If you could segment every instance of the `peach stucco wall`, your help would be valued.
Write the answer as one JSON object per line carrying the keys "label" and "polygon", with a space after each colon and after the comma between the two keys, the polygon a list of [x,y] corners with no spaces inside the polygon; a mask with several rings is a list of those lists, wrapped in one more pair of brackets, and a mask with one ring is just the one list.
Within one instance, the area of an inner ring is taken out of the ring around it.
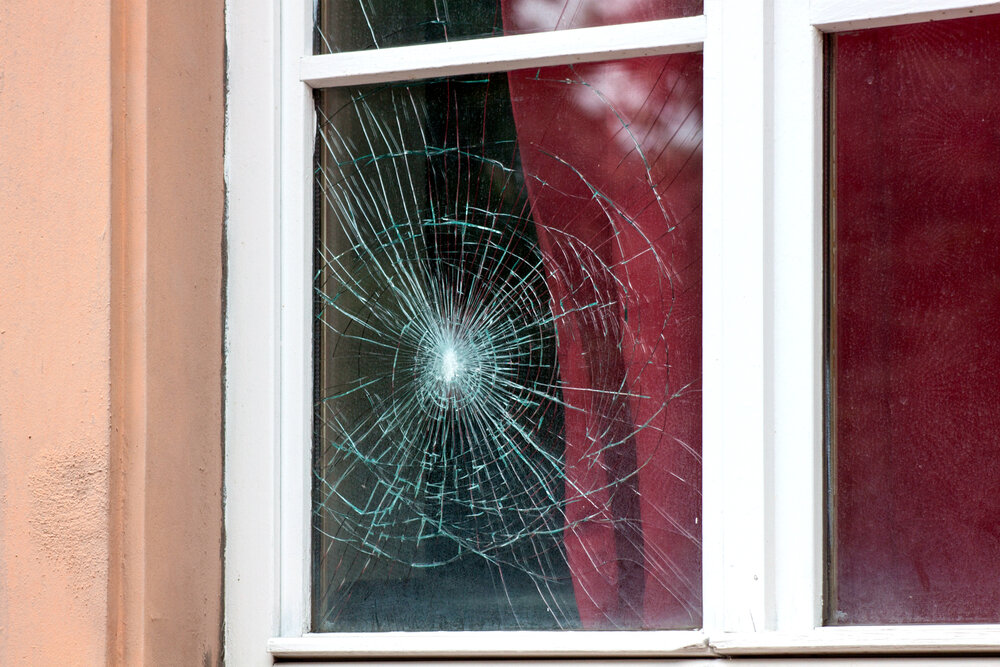
{"label": "peach stucco wall", "polygon": [[222,0],[173,0],[168,3],[126,0],[0,1],[0,665],[213,664],[220,662],[222,536],[221,349],[224,188],[222,174],[224,32]]}
{"label": "peach stucco wall", "polygon": [[55,664],[72,656],[72,663],[98,665],[104,660],[107,598],[110,428],[110,188],[111,153],[109,2],[79,0],[52,5],[18,0],[0,3],[0,370],[0,664]]}

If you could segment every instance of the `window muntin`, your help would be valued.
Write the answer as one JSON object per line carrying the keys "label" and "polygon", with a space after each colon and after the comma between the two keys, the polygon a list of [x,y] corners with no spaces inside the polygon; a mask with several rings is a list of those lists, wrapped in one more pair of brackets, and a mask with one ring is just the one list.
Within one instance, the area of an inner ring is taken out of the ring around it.
{"label": "window muntin", "polygon": [[702,0],[628,0],[621,2],[597,0],[317,0],[314,53],[321,54],[466,39],[628,23],[699,15],[703,13]]}
{"label": "window muntin", "polygon": [[829,624],[997,622],[1000,618],[1000,422],[1000,204],[1000,15],[964,19],[880,28],[834,35],[830,37],[832,110],[831,289],[832,487],[832,519]]}
{"label": "window muntin", "polygon": [[391,630],[537,628],[687,628],[700,626],[700,347],[701,55],[685,54],[370,87],[330,89],[319,92],[319,232],[317,261],[318,353],[315,513],[314,626],[317,630]]}

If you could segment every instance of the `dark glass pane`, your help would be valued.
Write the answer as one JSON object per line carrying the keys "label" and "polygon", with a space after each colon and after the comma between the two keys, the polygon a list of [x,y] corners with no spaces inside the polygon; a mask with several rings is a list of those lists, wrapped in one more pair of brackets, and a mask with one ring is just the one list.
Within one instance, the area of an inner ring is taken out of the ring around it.
{"label": "dark glass pane", "polygon": [[832,42],[834,185],[831,223],[833,446],[831,459],[834,518],[831,543],[830,624],[1000,622],[1000,160],[1000,15],[838,34]]}
{"label": "dark glass pane", "polygon": [[319,54],[494,36],[616,24],[699,15],[703,12],[703,0],[317,0],[315,52]]}
{"label": "dark glass pane", "polygon": [[313,626],[317,631],[699,627],[700,621],[701,55],[683,55],[319,92],[318,98],[316,305],[316,396]]}

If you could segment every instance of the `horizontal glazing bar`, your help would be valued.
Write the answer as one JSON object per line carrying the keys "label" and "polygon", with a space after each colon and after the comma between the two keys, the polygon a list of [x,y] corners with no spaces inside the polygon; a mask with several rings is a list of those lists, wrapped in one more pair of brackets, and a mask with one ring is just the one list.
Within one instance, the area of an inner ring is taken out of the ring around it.
{"label": "horizontal glazing bar", "polygon": [[693,17],[511,36],[304,57],[301,61],[300,80],[314,88],[367,84],[441,76],[491,72],[656,55],[701,51],[705,33],[705,17]]}
{"label": "horizontal glazing bar", "polygon": [[810,19],[812,24],[824,32],[835,32],[959,18],[1000,12],[1000,2],[985,0],[810,0]]}

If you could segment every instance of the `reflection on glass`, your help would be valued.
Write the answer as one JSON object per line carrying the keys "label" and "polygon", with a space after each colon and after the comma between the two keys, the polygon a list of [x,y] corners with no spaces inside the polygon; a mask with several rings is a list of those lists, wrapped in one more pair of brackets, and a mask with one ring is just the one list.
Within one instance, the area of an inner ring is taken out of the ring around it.
{"label": "reflection on glass", "polygon": [[315,52],[320,54],[482,37],[608,25],[699,15],[703,12],[703,0],[317,0]]}
{"label": "reflection on glass", "polygon": [[318,220],[316,266],[317,344],[313,626],[318,631],[537,628],[687,628],[700,626],[701,55],[672,56],[371,87],[326,90],[319,94]]}
{"label": "reflection on glass", "polygon": [[833,42],[834,201],[831,236],[831,296],[833,412],[831,574],[827,623],[1000,622],[1000,189],[1000,16],[866,30],[837,36]]}

